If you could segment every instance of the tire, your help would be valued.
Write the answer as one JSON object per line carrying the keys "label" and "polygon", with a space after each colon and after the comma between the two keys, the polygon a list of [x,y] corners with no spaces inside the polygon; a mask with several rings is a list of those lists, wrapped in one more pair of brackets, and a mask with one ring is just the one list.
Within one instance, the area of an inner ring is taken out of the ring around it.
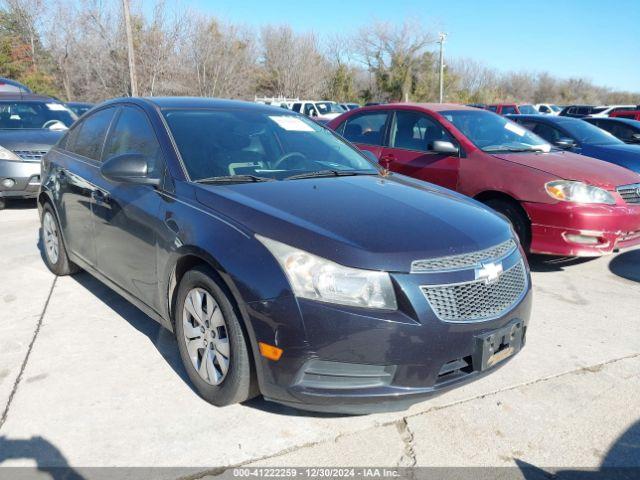
{"label": "tire", "polygon": [[531,241],[531,232],[529,220],[523,212],[521,208],[516,202],[500,199],[489,199],[483,203],[505,217],[511,224],[519,239],[524,250],[528,253]]}
{"label": "tire", "polygon": [[242,402],[256,396],[257,392],[247,340],[232,304],[224,288],[218,284],[212,271],[208,267],[200,266],[185,273],[180,283],[174,315],[176,336],[181,358],[188,375],[200,396],[213,405],[224,406]]}
{"label": "tire", "polygon": [[0,210],[2,210],[6,208],[6,206],[7,202],[5,198],[0,198]]}
{"label": "tire", "polygon": [[61,234],[58,220],[50,204],[45,202],[43,209],[41,224],[41,236],[43,248],[43,256],[45,263],[51,272],[58,276],[64,276],[76,273],[81,270],[78,266],[69,260],[63,238]]}

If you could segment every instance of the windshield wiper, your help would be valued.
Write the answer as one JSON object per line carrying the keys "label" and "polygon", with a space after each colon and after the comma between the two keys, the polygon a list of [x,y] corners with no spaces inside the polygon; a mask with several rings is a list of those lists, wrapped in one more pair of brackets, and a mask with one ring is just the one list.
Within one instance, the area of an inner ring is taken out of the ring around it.
{"label": "windshield wiper", "polygon": [[285,180],[291,180],[309,178],[340,176],[372,175],[377,175],[379,172],[367,172],[350,170],[320,170],[293,175],[285,178]]}
{"label": "windshield wiper", "polygon": [[227,176],[219,176],[211,177],[200,179],[193,181],[196,183],[203,183],[207,184],[224,183],[249,182],[260,182],[275,181],[275,179],[271,178],[252,175],[229,175]]}

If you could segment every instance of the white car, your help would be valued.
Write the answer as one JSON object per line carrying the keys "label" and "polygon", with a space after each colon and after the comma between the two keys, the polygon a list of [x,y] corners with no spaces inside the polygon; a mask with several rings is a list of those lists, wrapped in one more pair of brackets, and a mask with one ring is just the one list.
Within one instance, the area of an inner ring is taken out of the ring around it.
{"label": "white car", "polygon": [[554,104],[540,103],[542,104],[535,104],[534,106],[537,111],[541,114],[550,115],[558,115],[562,109],[558,106]]}
{"label": "white car", "polygon": [[302,100],[293,103],[291,110],[300,113],[318,120],[328,121],[333,119],[345,112],[345,109],[335,102],[331,101]]}
{"label": "white car", "polygon": [[626,111],[635,110],[638,108],[634,105],[605,105],[601,106],[595,107],[589,117],[608,117],[612,113],[620,111]]}

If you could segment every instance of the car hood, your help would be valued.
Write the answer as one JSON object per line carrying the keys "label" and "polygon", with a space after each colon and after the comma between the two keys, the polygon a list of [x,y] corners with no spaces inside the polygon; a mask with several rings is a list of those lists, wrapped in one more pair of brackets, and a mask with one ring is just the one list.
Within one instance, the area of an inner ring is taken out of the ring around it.
{"label": "car hood", "polygon": [[640,145],[631,145],[624,144],[620,145],[582,145],[582,154],[609,162],[634,171],[640,174]]}
{"label": "car hood", "polygon": [[47,151],[64,135],[64,131],[54,131],[46,129],[4,129],[0,131],[0,146],[12,151],[28,150]]}
{"label": "car hood", "polygon": [[494,157],[540,170],[562,179],[582,181],[592,185],[611,190],[618,186],[633,183],[640,181],[638,174],[622,167],[583,155],[566,152],[552,151],[548,153],[522,153],[494,154]]}
{"label": "car hood", "polygon": [[500,243],[511,237],[510,227],[503,219],[479,203],[448,190],[402,176],[394,175],[389,177],[363,176],[293,180],[231,185],[196,185],[196,197],[202,203],[253,232],[291,245],[347,266],[377,270],[408,272],[412,261],[480,250]]}
{"label": "car hood", "polygon": [[318,116],[317,118],[329,120],[336,118],[342,114],[340,113],[326,113],[328,114],[323,114]]}

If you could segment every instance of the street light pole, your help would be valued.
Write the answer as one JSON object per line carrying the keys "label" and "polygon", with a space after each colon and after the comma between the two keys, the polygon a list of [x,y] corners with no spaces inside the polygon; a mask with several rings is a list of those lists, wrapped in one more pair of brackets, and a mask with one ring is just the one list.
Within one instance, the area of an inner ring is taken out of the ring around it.
{"label": "street light pole", "polygon": [[135,54],[134,50],[132,30],[130,14],[129,0],[122,0],[125,23],[127,42],[130,82],[131,96],[134,97],[138,96],[135,62]]}
{"label": "street light pole", "polygon": [[447,34],[445,33],[440,33],[439,35],[440,55],[439,61],[440,65],[439,72],[439,103],[443,103],[443,84],[444,62],[444,58],[443,54],[444,52],[444,45]]}

